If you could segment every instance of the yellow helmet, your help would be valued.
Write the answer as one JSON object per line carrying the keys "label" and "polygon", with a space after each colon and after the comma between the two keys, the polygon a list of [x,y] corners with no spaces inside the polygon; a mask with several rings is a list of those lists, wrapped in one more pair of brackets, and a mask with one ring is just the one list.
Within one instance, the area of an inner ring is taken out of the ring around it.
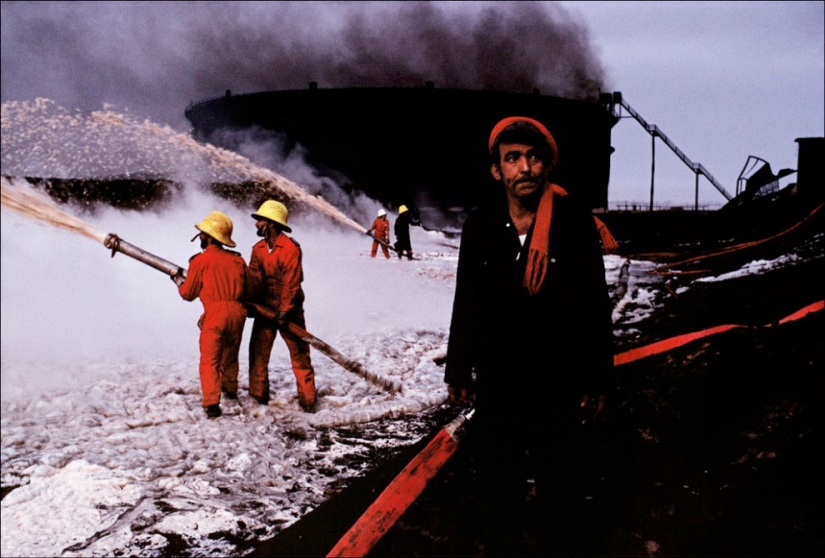
{"label": "yellow helmet", "polygon": [[195,225],[198,230],[225,245],[231,247],[235,247],[236,243],[230,239],[233,229],[233,225],[231,219],[225,214],[219,211],[213,211],[205,217],[203,221]]}
{"label": "yellow helmet", "polygon": [[259,220],[263,219],[271,221],[279,225],[285,232],[291,232],[291,228],[287,226],[288,216],[288,211],[285,205],[275,200],[266,200],[260,207],[256,213],[251,214],[252,217]]}
{"label": "yellow helmet", "polygon": [[408,209],[406,205],[401,205],[398,211],[399,215],[404,213],[408,211]]}

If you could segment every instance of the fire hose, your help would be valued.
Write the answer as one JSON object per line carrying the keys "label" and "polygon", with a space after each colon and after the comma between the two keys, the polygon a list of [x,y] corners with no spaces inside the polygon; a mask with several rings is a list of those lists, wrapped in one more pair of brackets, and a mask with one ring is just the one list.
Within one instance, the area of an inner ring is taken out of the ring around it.
{"label": "fire hose", "polygon": [[330,551],[326,557],[353,556],[366,556],[382,537],[394,524],[423,491],[428,483],[457,450],[459,441],[475,411],[472,407],[468,407],[439,431],[421,452],[415,456],[393,480]]}
{"label": "fire hose", "polygon": [[[724,255],[756,246],[779,238],[787,234],[800,227],[812,218],[825,207],[825,203],[821,203],[809,213],[809,214],[788,228],[771,236],[731,246],[709,253],[696,256],[680,261],[674,262],[660,266],[651,272],[662,275],[677,275],[691,273],[683,271],[670,271],[671,269],[702,260]],[[696,271],[695,273],[702,273],[702,271]]]}
{"label": "fire hose", "polygon": [[[474,409],[469,408],[440,430],[426,447],[413,458],[343,536],[326,556],[330,557],[351,556],[365,557],[424,490],[427,483],[433,478],[456,451],[461,437],[474,413]],[[700,338],[747,326],[730,324],[706,329],[701,331],[682,335],[614,355],[614,367],[674,349]],[[819,300],[804,307],[775,322],[767,324],[762,327],[777,326],[803,318],[811,313],[825,310],[825,300]]]}
{"label": "fire hose", "polygon": [[[401,384],[393,380],[370,371],[361,364],[346,357],[326,343],[292,322],[286,322],[281,325],[280,330],[303,340],[324,354],[347,370],[356,374],[363,378],[368,382],[392,393],[400,392],[402,388]],[[163,272],[170,276],[176,285],[180,286],[185,280],[187,270],[178,265],[163,259],[119,238],[116,234],[110,233],[105,237],[104,246],[112,250],[112,258],[118,252],[125,254],[147,265]],[[247,303],[247,306],[252,308],[261,316],[268,319],[275,319],[278,313],[260,304]]]}
{"label": "fire hose", "polygon": [[[393,393],[401,392],[402,386],[389,378],[371,372],[358,362],[349,359],[326,343],[292,322],[287,322],[286,327],[290,334],[301,339],[322,352],[341,366],[361,376],[369,382],[379,386]],[[270,309],[254,303],[247,303],[247,306],[252,308],[260,315],[268,319],[277,319],[277,313]]]}
{"label": "fire hose", "polygon": [[373,234],[369,232],[365,233],[373,239],[382,245],[391,250],[395,252],[397,252],[397,250],[394,246],[390,245],[387,241],[379,238]]}

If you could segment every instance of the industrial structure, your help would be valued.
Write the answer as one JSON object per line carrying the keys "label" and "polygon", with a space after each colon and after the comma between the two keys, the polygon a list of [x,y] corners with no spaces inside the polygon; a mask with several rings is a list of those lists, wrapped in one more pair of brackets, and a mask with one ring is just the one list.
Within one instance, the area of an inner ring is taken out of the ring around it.
{"label": "industrial structure", "polygon": [[[282,149],[281,157],[299,145],[307,163],[353,197],[361,192],[392,210],[406,204],[419,218],[423,228],[450,233],[459,232],[467,212],[494,186],[486,144],[489,131],[502,117],[517,115],[532,117],[546,123],[556,139],[561,156],[553,177],[569,191],[584,200],[601,218],[626,253],[694,245],[747,234],[753,236],[773,232],[801,218],[825,199],[825,137],[798,137],[798,168],[773,170],[766,158],[750,155],[733,189],[725,189],[704,166],[690,159],[659,127],[646,121],[619,92],[603,93],[591,100],[568,99],[540,94],[458,89],[439,89],[429,82],[423,87],[391,88],[318,88],[315,82],[303,90],[284,90],[224,96],[190,104],[185,111],[194,139],[239,153],[245,141],[267,140],[267,149]],[[122,176],[99,179],[28,177],[61,203],[74,198],[90,209],[98,202],[129,209],[142,209],[159,202],[182,187],[167,177]],[[608,211],[608,194],[612,156],[611,131],[623,119],[636,120],[651,136],[650,205]],[[661,141],[695,174],[696,202],[691,212],[676,207],[656,212],[655,197],[656,144]],[[250,184],[211,184],[217,194],[239,203],[260,203],[261,190]],[[719,211],[700,210],[698,203],[699,178],[704,177],[729,201]]]}
{"label": "industrial structure", "polygon": [[191,104],[185,111],[195,139],[236,151],[238,136],[227,132],[255,129],[282,135],[287,151],[299,143],[306,151],[307,162],[322,172],[327,172],[347,191],[359,191],[393,208],[403,204],[423,210],[429,207],[440,214],[454,214],[457,219],[482,196],[485,185],[492,184],[486,143],[490,130],[499,119],[516,114],[535,118],[546,124],[556,138],[561,156],[556,171],[557,181],[587,201],[593,209],[606,208],[611,156],[611,130],[619,120],[615,113],[613,98],[588,101],[542,95],[538,90],[528,93],[436,88],[430,81],[422,88],[319,88],[313,82],[307,90],[285,90],[226,96]]}

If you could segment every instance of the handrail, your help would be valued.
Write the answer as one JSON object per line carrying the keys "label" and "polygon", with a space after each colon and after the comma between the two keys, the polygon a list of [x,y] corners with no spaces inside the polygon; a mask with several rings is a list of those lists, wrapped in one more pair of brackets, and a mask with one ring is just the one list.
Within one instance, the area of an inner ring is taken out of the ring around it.
{"label": "handrail", "polygon": [[695,173],[704,175],[715,188],[729,201],[733,199],[732,195],[728,193],[718,180],[700,163],[695,163],[670,140],[656,125],[650,124],[645,120],[626,101],[623,96],[620,101],[621,106],[625,108],[630,115],[640,123],[645,130],[653,136],[658,137]]}

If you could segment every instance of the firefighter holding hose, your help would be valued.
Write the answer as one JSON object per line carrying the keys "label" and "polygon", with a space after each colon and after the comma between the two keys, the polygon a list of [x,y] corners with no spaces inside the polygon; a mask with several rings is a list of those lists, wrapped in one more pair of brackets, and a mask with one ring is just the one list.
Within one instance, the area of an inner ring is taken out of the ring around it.
{"label": "firefighter holding hose", "polygon": [[303,305],[305,297],[301,284],[303,280],[302,251],[298,243],[285,234],[292,230],[288,225],[288,210],[281,202],[267,199],[252,216],[256,221],[257,235],[264,238],[253,246],[249,264],[248,289],[250,302],[266,307],[277,313],[277,318],[272,319],[259,315],[255,315],[249,348],[249,391],[251,396],[262,405],[268,405],[270,395],[268,366],[274,342],[280,329],[290,355],[293,372],[296,378],[299,404],[304,411],[313,413],[316,401],[316,390],[314,370],[311,363],[309,345],[306,341],[288,333],[286,325],[290,323],[306,328]]}
{"label": "firefighter holding hose", "polygon": [[371,228],[365,233],[373,237],[373,241],[370,254],[372,258],[376,257],[379,244],[386,259],[390,258],[388,247],[390,239],[390,226],[385,209],[379,209],[377,216],[373,223]]}
{"label": "firefighter holding hose", "polygon": [[222,212],[213,211],[202,221],[194,226],[200,231],[192,240],[200,239],[202,252],[191,258],[185,280],[178,286],[180,297],[190,302],[199,297],[205,310],[198,322],[200,330],[200,356],[199,369],[202,393],[202,405],[209,418],[218,418],[222,413],[220,406],[221,390],[229,400],[237,398],[238,373],[239,369],[238,357],[247,313],[244,300],[247,266],[240,253],[224,249],[224,246],[235,247],[235,243],[231,238],[233,227],[231,219]]}

